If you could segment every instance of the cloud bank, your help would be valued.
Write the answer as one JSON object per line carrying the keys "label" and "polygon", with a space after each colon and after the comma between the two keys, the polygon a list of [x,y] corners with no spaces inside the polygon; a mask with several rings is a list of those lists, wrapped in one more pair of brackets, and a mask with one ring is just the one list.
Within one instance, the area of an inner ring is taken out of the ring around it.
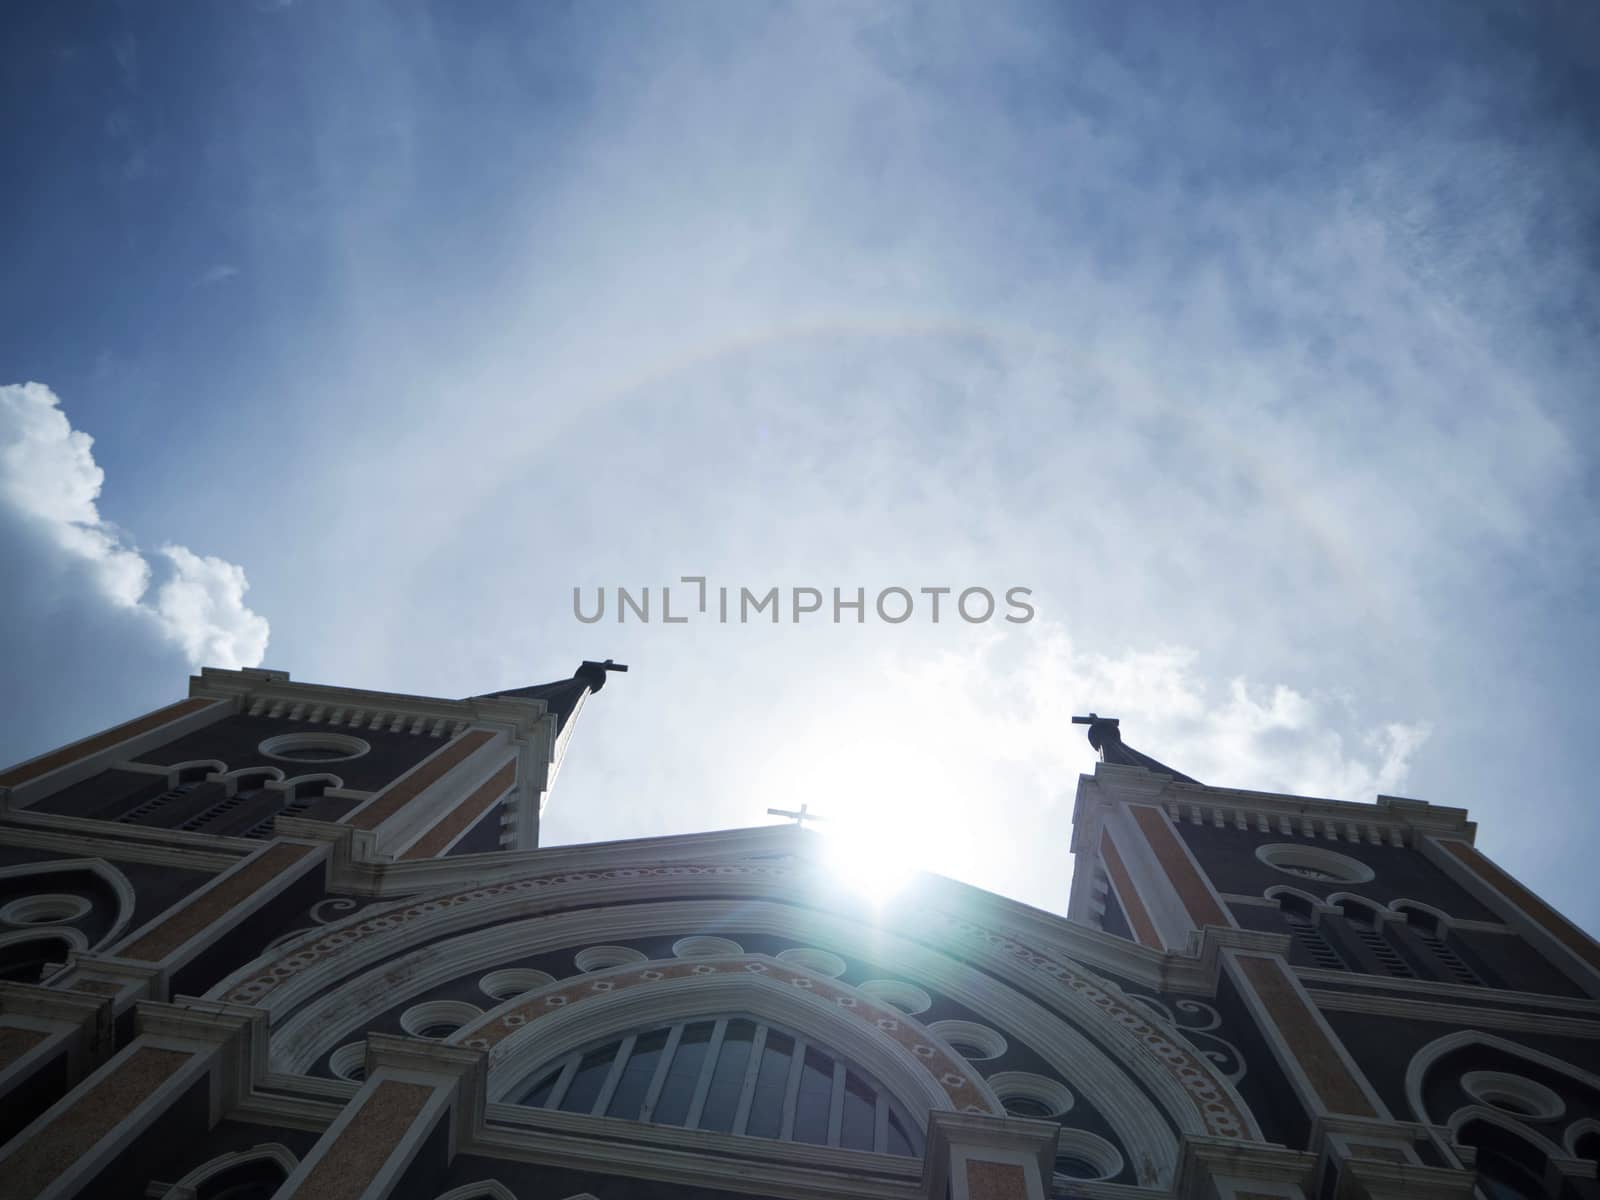
{"label": "cloud bank", "polygon": [[[96,713],[101,721],[125,718],[133,696],[170,699],[184,668],[253,666],[261,663],[269,637],[269,622],[246,605],[247,580],[240,566],[175,544],[162,544],[150,555],[100,513],[98,504],[105,478],[92,453],[93,438],[72,426],[52,389],[37,382],[0,386],[0,534],[9,580],[0,614],[0,645],[17,672],[4,694],[6,734],[0,741],[0,756],[14,759],[94,727],[85,714]],[[42,693],[69,692],[75,730],[62,729],[59,711],[43,742],[33,728]],[[147,675],[131,678],[134,663]]]}

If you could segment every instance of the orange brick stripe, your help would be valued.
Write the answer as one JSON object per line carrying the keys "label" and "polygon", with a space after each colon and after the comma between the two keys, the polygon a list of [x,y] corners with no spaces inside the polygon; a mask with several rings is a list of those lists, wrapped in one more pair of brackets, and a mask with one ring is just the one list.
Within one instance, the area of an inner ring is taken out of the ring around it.
{"label": "orange brick stripe", "polygon": [[1530,890],[1467,842],[1441,839],[1438,844],[1514,903],[1568,949],[1596,969],[1600,971],[1600,946]]}
{"label": "orange brick stripe", "polygon": [[15,787],[111,747],[220,702],[214,699],[190,698],[165,707],[14,767],[0,774],[0,787]]}
{"label": "orange brick stripe", "polygon": [[515,784],[517,762],[515,757],[507,760],[492,777],[456,806],[400,857],[404,859],[415,859],[432,857],[445,849],[455,837],[473,824]]}
{"label": "orange brick stripe", "polygon": [[1148,806],[1130,806],[1130,810],[1197,927],[1213,925],[1231,928],[1236,925],[1230,915],[1219,905],[1181,843],[1159,810]]}
{"label": "orange brick stripe", "polygon": [[397,1149],[435,1091],[426,1085],[391,1080],[380,1083],[295,1190],[294,1195],[322,1200],[357,1200]]}
{"label": "orange brick stripe", "polygon": [[1236,961],[1327,1109],[1333,1113],[1373,1117],[1378,1115],[1338,1051],[1337,1047],[1295,988],[1278,961],[1257,956],[1239,956]]}
{"label": "orange brick stripe", "polygon": [[190,1053],[144,1046],[129,1055],[62,1114],[35,1135],[19,1143],[17,1153],[0,1162],[0,1178],[4,1179],[5,1196],[21,1200],[38,1196],[72,1164],[92,1150],[99,1141],[133,1113],[142,1102],[189,1061]]}
{"label": "orange brick stripe", "polygon": [[970,1200],[1026,1200],[1029,1195],[1025,1168],[1019,1164],[968,1159],[967,1164],[967,1189]]}
{"label": "orange brick stripe", "polygon": [[475,730],[463,734],[441,748],[351,817],[346,823],[356,828],[367,830],[376,828],[490,740],[494,735],[491,731]]}
{"label": "orange brick stripe", "polygon": [[157,962],[227,915],[281,875],[318,851],[319,847],[294,844],[278,843],[220,880],[217,885],[171,915],[131,945],[117,951],[119,957]]}
{"label": "orange brick stripe", "polygon": [[1124,912],[1139,943],[1160,950],[1163,945],[1145,905],[1136,890],[1119,852],[1109,834],[1102,832],[1101,855]]}

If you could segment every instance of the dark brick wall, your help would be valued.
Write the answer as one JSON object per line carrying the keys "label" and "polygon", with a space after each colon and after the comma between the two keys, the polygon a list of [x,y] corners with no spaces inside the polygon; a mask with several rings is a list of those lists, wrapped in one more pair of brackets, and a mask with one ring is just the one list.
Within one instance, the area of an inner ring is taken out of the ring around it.
{"label": "dark brick wall", "polygon": [[[252,766],[277,766],[287,775],[328,772],[338,775],[349,789],[376,791],[446,744],[448,739],[379,730],[351,730],[319,724],[237,715],[222,720],[138,756],[137,761],[165,765],[193,759],[218,759],[226,763],[230,771]],[[266,738],[292,733],[337,733],[360,737],[372,746],[371,752],[357,759],[326,763],[289,763],[261,755],[257,747]]]}
{"label": "dark brick wall", "polygon": [[[1288,884],[1322,898],[1333,892],[1349,892],[1385,904],[1404,897],[1430,904],[1460,919],[1493,920],[1496,916],[1418,852],[1409,848],[1315,839],[1192,824],[1186,820],[1177,824],[1177,829],[1217,891],[1257,896],[1273,885]],[[1257,846],[1280,843],[1309,846],[1329,850],[1369,865],[1377,874],[1371,882],[1356,885],[1303,878],[1268,866],[1254,857]]]}

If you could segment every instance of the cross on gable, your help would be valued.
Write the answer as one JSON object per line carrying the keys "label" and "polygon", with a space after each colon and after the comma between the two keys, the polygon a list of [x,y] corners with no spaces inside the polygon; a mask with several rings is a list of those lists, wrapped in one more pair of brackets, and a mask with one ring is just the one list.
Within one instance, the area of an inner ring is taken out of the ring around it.
{"label": "cross on gable", "polygon": [[810,812],[808,805],[803,803],[798,811],[784,810],[773,808],[767,810],[768,814],[782,817],[793,818],[796,826],[803,827],[803,823],[808,820],[813,821],[825,821],[829,819]]}

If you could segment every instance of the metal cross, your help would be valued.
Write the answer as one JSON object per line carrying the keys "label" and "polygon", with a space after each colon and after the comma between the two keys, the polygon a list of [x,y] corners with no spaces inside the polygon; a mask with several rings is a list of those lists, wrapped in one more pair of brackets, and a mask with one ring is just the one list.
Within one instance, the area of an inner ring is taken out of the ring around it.
{"label": "metal cross", "polygon": [[803,803],[798,811],[782,810],[770,807],[766,812],[770,815],[793,818],[797,826],[803,827],[803,821],[825,821],[829,819],[810,812],[807,804]]}

